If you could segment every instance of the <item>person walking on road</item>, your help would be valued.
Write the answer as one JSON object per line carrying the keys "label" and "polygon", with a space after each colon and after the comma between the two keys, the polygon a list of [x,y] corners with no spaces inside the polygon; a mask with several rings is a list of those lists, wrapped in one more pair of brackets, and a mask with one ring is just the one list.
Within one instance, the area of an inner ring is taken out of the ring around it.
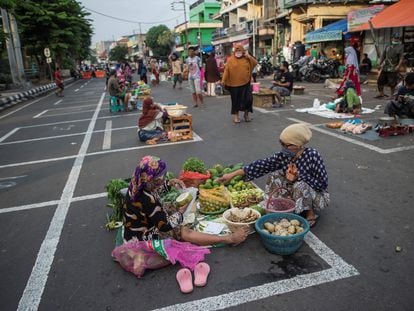
{"label": "person walking on road", "polygon": [[205,79],[207,83],[207,96],[216,96],[215,90],[216,82],[220,80],[220,75],[219,70],[217,66],[217,63],[214,52],[211,52],[208,57],[206,61],[205,70]]}
{"label": "person walking on road", "polygon": [[201,69],[202,65],[200,57],[196,56],[194,47],[190,47],[188,50],[188,55],[190,56],[186,59],[186,63],[189,72],[188,77],[189,84],[193,99],[194,105],[193,107],[197,107],[203,103],[203,99],[202,92],[200,84],[201,76]]}
{"label": "person walking on road", "polygon": [[140,81],[142,81],[146,84],[148,84],[147,77],[147,68],[145,64],[144,63],[143,59],[139,59],[138,62],[138,74],[140,77]]}
{"label": "person walking on road", "polygon": [[403,62],[404,51],[404,47],[401,43],[401,39],[400,34],[394,33],[392,37],[392,45],[387,46],[384,51],[381,57],[379,62],[380,72],[377,80],[377,84],[379,93],[375,98],[384,98],[389,96],[384,94],[384,87],[389,86],[391,90],[391,96],[393,96],[395,92],[395,89],[398,83],[398,78],[399,70]]}
{"label": "person walking on road", "polygon": [[182,83],[183,79],[182,74],[182,63],[177,54],[176,53],[172,53],[170,57],[171,64],[173,77],[172,76],[173,82],[173,89],[177,88],[176,87],[177,82],[178,82],[180,91],[182,88]]}
{"label": "person walking on road", "polygon": [[359,65],[357,55],[355,50],[352,46],[348,46],[345,50],[345,71],[343,79],[339,87],[336,91],[338,97],[344,96],[344,93],[346,81],[351,80],[354,84],[357,95],[361,97],[361,89],[359,73]]}
{"label": "person walking on road", "polygon": [[55,93],[57,97],[62,97],[64,96],[63,94],[64,86],[63,81],[60,70],[59,66],[57,66],[54,75],[55,83],[57,87],[57,89]]}
{"label": "person walking on road", "polygon": [[249,55],[242,45],[236,45],[232,56],[228,58],[222,79],[223,85],[229,90],[231,97],[231,115],[232,113],[234,123],[240,123],[239,112],[244,111],[244,119],[247,123],[251,121],[249,114],[253,112],[252,106],[253,104],[253,99],[251,87],[251,77],[254,67],[258,64],[255,58]]}

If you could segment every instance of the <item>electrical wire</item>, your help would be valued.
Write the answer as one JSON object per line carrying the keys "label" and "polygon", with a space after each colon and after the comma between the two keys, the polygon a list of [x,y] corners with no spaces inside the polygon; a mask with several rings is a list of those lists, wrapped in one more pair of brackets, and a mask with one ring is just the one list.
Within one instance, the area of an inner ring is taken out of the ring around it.
{"label": "electrical wire", "polygon": [[120,18],[108,15],[91,9],[84,7],[84,9],[93,13],[104,16],[105,17],[120,21],[125,22],[136,24],[145,24],[149,25],[154,24],[158,24],[170,21],[175,20],[181,16],[181,15],[174,17],[170,19],[160,21],[152,22],[146,22],[134,21]]}

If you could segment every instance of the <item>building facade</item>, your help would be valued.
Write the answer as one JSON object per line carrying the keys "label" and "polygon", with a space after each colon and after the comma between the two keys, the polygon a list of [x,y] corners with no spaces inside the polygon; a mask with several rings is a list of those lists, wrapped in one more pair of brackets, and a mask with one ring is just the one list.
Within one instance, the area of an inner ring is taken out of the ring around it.
{"label": "building facade", "polygon": [[211,39],[214,31],[218,28],[222,27],[222,22],[213,18],[220,10],[220,3],[214,0],[199,0],[190,5],[189,20],[185,23],[176,26],[174,30],[176,34],[176,50],[180,52],[184,51],[186,46],[200,46],[200,48],[206,50],[211,49],[212,43]]}

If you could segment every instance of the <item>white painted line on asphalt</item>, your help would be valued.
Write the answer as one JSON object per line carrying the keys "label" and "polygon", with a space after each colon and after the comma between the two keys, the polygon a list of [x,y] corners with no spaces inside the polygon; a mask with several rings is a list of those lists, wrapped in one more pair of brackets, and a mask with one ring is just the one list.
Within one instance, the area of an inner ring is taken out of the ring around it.
{"label": "white painted line on asphalt", "polygon": [[[136,150],[151,148],[161,147],[175,145],[190,143],[201,141],[204,140],[200,136],[193,132],[193,140],[186,140],[182,141],[165,143],[154,145],[146,145],[116,149],[100,151],[96,152],[88,153],[84,156],[94,156],[112,153],[116,153],[121,152]],[[65,160],[72,159],[77,157],[75,154],[70,156],[66,156],[54,158],[50,158],[39,160],[30,161],[24,162],[20,162],[2,165],[0,165],[0,169],[28,165],[38,164]]]}
{"label": "white painted line on asphalt", "polygon": [[96,102],[93,104],[85,105],[73,106],[69,106],[57,108],[49,109],[49,111],[63,110],[78,109],[83,109],[85,107],[96,107]]}
{"label": "white painted line on asphalt", "polygon": [[78,92],[79,90],[80,89],[75,89],[74,92]]}
{"label": "white painted line on asphalt", "polygon": [[290,109],[286,108],[287,109],[282,109],[274,108],[272,108],[276,110],[269,110],[262,108],[258,107],[254,107],[253,109],[265,114],[269,113],[273,113],[284,112],[296,110],[294,108]]}
{"label": "white painted line on asphalt", "polygon": [[26,175],[19,175],[21,176],[16,176],[8,177],[0,178],[0,181],[7,180],[11,180],[23,178],[28,176]]}
{"label": "white painted line on asphalt", "polygon": [[[46,126],[64,124],[70,123],[83,122],[90,121],[90,117],[89,119],[80,119],[68,121],[62,121],[50,123],[40,124],[33,125],[20,127],[22,128],[20,129],[27,128],[33,128]],[[119,114],[121,115],[117,115],[100,117],[99,116],[98,120],[109,119],[118,118],[122,118],[131,117],[137,118],[138,115],[141,115],[139,114]]]}
{"label": "white painted line on asphalt", "polygon": [[[0,147],[2,145],[7,145],[25,143],[45,140],[62,138],[75,136],[84,135],[88,132],[80,132],[78,133],[67,134],[61,135],[51,136],[36,138],[23,140],[6,142],[4,143],[0,143]],[[138,127],[134,126],[130,126],[128,127],[114,128],[110,131],[115,131],[129,129],[135,129]],[[105,132],[105,130],[96,130],[92,132],[95,133]]]}
{"label": "white painted line on asphalt", "polygon": [[[60,200],[52,200],[50,201],[43,202],[37,203],[24,205],[6,208],[1,208],[0,210],[0,214],[4,214],[6,213],[22,211],[26,210],[35,209],[52,206],[57,205],[59,204]],[[98,193],[94,194],[75,197],[70,201],[72,202],[80,202],[82,201],[95,199],[105,197],[107,196],[107,192],[102,192],[104,193]]]}
{"label": "white painted line on asphalt", "polygon": [[18,127],[14,129],[9,132],[0,138],[0,142],[2,142],[17,132],[20,128]]}
{"label": "white painted line on asphalt", "polygon": [[0,116],[0,119],[2,119],[19,111],[27,107],[40,101],[41,100],[51,96],[52,95],[54,95],[54,93],[52,93],[45,96],[27,104],[12,111],[4,115]]}
{"label": "white painted line on asphalt", "polygon": [[103,143],[102,148],[103,150],[107,150],[111,148],[111,136],[112,120],[107,120],[106,123],[105,127]]}
{"label": "white painted line on asphalt", "polygon": [[86,85],[81,85],[80,88],[82,88]]}
{"label": "white painted line on asphalt", "polygon": [[40,113],[32,117],[34,118],[38,118],[42,115],[48,111],[49,110],[45,110]]}
{"label": "white painted line on asphalt", "polygon": [[54,105],[56,106],[57,105],[63,101],[62,99],[58,101],[53,104]]}
{"label": "white painted line on asphalt", "polygon": [[76,111],[64,113],[58,114],[50,114],[42,116],[41,118],[55,117],[59,116],[63,116],[82,113],[88,112],[92,112],[96,110],[82,110],[80,111]]}
{"label": "white painted line on asphalt", "polygon": [[45,238],[41,245],[36,261],[22,296],[19,302],[17,310],[37,310],[39,306],[42,296],[54,258],[57,247],[64,224],[78,180],[85,156],[91,140],[93,131],[102,105],[105,93],[103,93],[88,127],[88,132],[85,136],[80,149],[75,160],[63,191],[58,205],[56,209]]}
{"label": "white painted line on asphalt", "polygon": [[220,295],[173,305],[153,310],[154,311],[173,311],[178,310],[182,311],[205,310],[220,310],[263,299],[307,288],[313,286],[319,285],[359,275],[359,273],[355,268],[344,261],[341,257],[336,254],[313,234],[310,231],[305,238],[305,241],[314,252],[331,266],[331,268],[313,273],[298,275],[292,278],[268,283]]}
{"label": "white painted line on asphalt", "polygon": [[323,129],[306,122],[295,118],[286,118],[289,120],[300,123],[304,123],[308,125],[311,129],[319,132],[348,142],[382,154],[388,154],[396,152],[405,151],[414,149],[414,145],[385,149],[369,144],[365,143],[349,137],[344,136],[340,134],[332,132],[328,130]]}

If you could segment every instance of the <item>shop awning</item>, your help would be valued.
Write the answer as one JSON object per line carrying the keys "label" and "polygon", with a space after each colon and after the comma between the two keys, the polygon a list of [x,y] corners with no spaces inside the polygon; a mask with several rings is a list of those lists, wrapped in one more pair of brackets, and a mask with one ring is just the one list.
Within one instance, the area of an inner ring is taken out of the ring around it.
{"label": "shop awning", "polygon": [[347,31],[347,19],[343,19],[316,30],[312,32],[307,33],[305,36],[305,42],[310,43],[330,41],[335,41],[342,40],[343,33]]}
{"label": "shop awning", "polygon": [[[400,1],[388,7],[371,19],[372,24],[374,29],[383,28],[396,28],[401,27],[414,26],[414,13],[413,15],[414,7],[414,0],[400,0]],[[370,29],[368,21],[357,29],[353,31],[361,31]]]}
{"label": "shop awning", "polygon": [[214,50],[213,46],[209,45],[210,46],[206,46],[202,48],[202,51],[205,53],[209,53],[213,51]]}

